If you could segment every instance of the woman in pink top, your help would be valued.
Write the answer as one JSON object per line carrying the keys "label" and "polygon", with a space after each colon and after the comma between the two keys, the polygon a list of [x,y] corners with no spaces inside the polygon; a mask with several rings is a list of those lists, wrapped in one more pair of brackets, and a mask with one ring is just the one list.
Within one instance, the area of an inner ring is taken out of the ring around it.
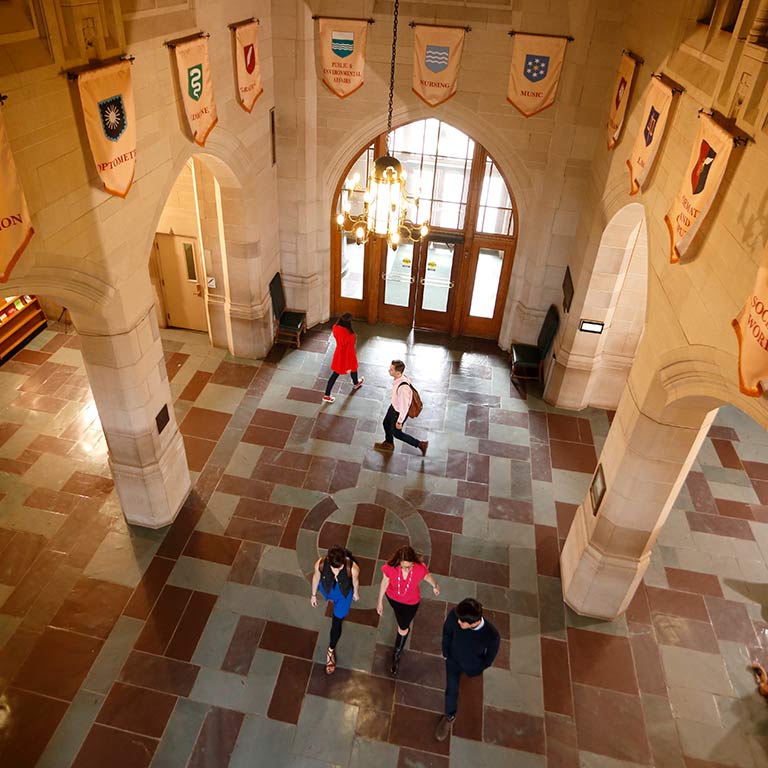
{"label": "woman in pink top", "polygon": [[383,575],[378,597],[377,612],[382,616],[383,608],[383,599],[385,594],[394,611],[398,627],[391,667],[391,672],[395,677],[398,673],[400,657],[404,648],[411,625],[419,606],[420,598],[420,582],[424,580],[431,585],[435,596],[440,594],[439,588],[421,558],[411,546],[407,545],[399,548],[382,568]]}

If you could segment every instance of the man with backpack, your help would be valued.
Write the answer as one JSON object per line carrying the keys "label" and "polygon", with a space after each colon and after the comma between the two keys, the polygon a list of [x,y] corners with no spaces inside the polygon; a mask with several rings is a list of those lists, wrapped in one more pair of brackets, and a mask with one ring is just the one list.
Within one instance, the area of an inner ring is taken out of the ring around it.
{"label": "man with backpack", "polygon": [[393,378],[393,384],[390,404],[383,423],[385,434],[385,440],[374,444],[375,449],[384,452],[394,452],[394,437],[419,449],[424,457],[428,447],[428,441],[420,441],[401,430],[407,418],[414,418],[421,412],[422,406],[419,394],[412,386],[408,378],[404,375],[405,365],[402,360],[393,360],[389,368],[389,373]]}

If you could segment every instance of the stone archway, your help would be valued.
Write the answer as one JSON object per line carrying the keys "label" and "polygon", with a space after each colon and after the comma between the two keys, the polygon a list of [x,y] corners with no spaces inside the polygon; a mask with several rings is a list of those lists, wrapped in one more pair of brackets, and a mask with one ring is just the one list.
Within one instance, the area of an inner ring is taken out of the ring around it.
{"label": "stone archway", "polygon": [[[577,294],[560,334],[552,374],[545,393],[546,400],[565,408],[581,409],[588,406],[611,409],[616,408],[627,380],[644,327],[647,300],[648,260],[647,234],[644,209],[641,203],[630,203],[617,211],[603,229],[594,262],[590,270],[574,276]],[[579,331],[581,319],[603,323],[603,332],[598,334]]]}

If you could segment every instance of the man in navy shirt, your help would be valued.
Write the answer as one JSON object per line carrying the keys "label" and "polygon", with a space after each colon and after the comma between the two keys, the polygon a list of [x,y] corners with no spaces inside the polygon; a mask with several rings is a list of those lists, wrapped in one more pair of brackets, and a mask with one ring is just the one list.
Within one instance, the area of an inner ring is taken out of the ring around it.
{"label": "man in navy shirt", "polygon": [[472,677],[480,675],[487,668],[491,666],[498,652],[500,644],[500,636],[497,630],[482,614],[482,605],[475,599],[465,598],[449,613],[443,627],[442,651],[446,666],[445,714],[439,722],[435,734],[437,741],[444,741],[449,735],[457,710],[460,677],[462,673]]}

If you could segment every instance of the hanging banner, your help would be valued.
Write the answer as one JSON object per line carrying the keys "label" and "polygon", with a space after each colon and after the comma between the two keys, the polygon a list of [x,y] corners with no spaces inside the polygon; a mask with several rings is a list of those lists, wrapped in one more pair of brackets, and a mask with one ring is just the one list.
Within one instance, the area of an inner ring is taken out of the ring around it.
{"label": "hanging banner", "polygon": [[201,37],[191,41],[177,44],[175,48],[180,88],[189,125],[194,141],[201,147],[205,145],[206,139],[218,120],[208,56],[208,38]]}
{"label": "hanging banner", "polygon": [[617,143],[624,120],[637,61],[625,52],[623,52],[615,87],[610,105],[609,116],[607,124],[607,134],[608,150],[613,149]]}
{"label": "hanging banner", "polygon": [[329,19],[319,18],[322,76],[323,82],[338,98],[346,98],[359,89],[364,82],[365,55],[368,23],[364,20]]}
{"label": "hanging banner", "polygon": [[673,89],[655,77],[651,77],[650,84],[644,108],[641,114],[641,129],[636,137],[630,156],[626,161],[630,174],[630,195],[634,195],[640,191],[653,164],[663,136],[673,96]]}
{"label": "hanging banner", "polygon": [[539,113],[554,103],[564,58],[567,41],[564,37],[550,37],[516,34],[514,38],[513,51],[508,88],[507,100],[526,117]]}
{"label": "hanging banner", "polygon": [[87,135],[97,170],[107,192],[118,197],[125,198],[131,187],[134,177],[136,158],[136,126],[131,76],[131,63],[127,61],[87,71],[79,75],[78,83]]}
{"label": "hanging banner", "polygon": [[733,145],[732,136],[709,116],[703,112],[700,116],[698,137],[693,147],[682,184],[665,219],[670,234],[670,263],[677,263],[688,248],[702,221],[710,208],[722,180]]}
{"label": "hanging banner", "polygon": [[743,308],[736,318],[731,322],[737,336],[739,348],[738,370],[740,391],[748,396],[757,397],[763,394],[762,381],[768,380],[768,264],[758,269],[754,287]]}
{"label": "hanging banner", "polygon": [[235,30],[235,53],[237,64],[237,80],[239,103],[244,110],[250,113],[263,90],[258,55],[258,23],[253,22],[239,26]]}
{"label": "hanging banner", "polygon": [[464,28],[442,27],[430,27],[416,24],[414,28],[414,49],[413,92],[430,106],[434,107],[448,100],[456,93],[459,70],[463,48],[465,33]]}
{"label": "hanging banner", "polygon": [[0,284],[8,281],[11,271],[23,253],[34,233],[28,208],[11,152],[3,117],[0,111]]}

